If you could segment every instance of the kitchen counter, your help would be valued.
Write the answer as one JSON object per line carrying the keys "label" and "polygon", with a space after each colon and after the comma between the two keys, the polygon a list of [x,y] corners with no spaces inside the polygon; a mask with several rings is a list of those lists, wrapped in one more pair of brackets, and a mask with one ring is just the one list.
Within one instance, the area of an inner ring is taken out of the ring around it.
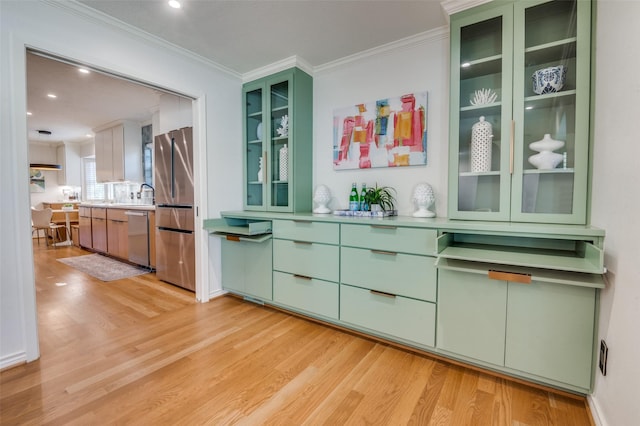
{"label": "kitchen counter", "polygon": [[156,205],[131,204],[107,203],[81,203],[79,207],[88,207],[111,208],[116,209],[135,210],[139,210],[156,211]]}

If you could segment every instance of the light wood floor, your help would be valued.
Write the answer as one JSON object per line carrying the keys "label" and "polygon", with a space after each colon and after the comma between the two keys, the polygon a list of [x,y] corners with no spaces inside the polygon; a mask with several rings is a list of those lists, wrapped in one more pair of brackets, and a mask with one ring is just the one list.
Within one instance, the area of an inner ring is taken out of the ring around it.
{"label": "light wood floor", "polygon": [[36,425],[47,424],[98,425],[115,424],[166,425],[234,424],[311,425],[375,424],[394,425],[592,425],[584,399],[569,398],[409,352],[228,296],[203,304],[195,303],[194,294],[159,281],[151,274],[107,283],[94,279],[55,260],[86,253],[76,248],[48,249],[34,245],[41,356],[38,361],[0,372],[0,424],[5,425]]}

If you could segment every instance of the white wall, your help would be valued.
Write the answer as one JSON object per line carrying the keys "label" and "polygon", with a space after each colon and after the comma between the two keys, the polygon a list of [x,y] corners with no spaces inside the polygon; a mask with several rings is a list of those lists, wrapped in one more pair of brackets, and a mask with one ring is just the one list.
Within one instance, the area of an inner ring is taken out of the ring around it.
{"label": "white wall", "polygon": [[609,346],[608,372],[604,377],[597,370],[595,391],[591,399],[603,425],[640,425],[640,224],[640,193],[639,184],[640,134],[638,121],[640,117],[640,92],[638,42],[640,38],[640,1],[599,0],[597,6],[596,55],[595,126],[594,134],[595,146],[593,157],[594,168],[592,214],[592,224],[606,230],[605,245],[605,262],[608,269],[608,283],[601,295],[599,335]]}
{"label": "white wall", "polygon": [[[381,50],[381,53],[360,57],[353,57],[317,71],[314,76],[314,180],[314,187],[323,183],[330,188],[333,198],[329,206],[332,209],[348,208],[348,198],[352,183],[357,182],[359,187],[364,181],[369,187],[375,184],[394,187],[397,192],[397,208],[400,215],[409,215],[415,210],[411,198],[415,183],[424,182],[431,184],[436,195],[436,211],[438,215],[445,215],[447,202],[448,128],[448,35],[446,30],[437,30],[414,40],[407,40],[408,44]],[[427,165],[395,168],[380,168],[333,171],[333,110],[352,105],[426,90],[428,94],[427,119]]]}
{"label": "white wall", "polygon": [[[63,200],[63,194],[58,182],[58,175],[61,171],[45,170],[41,170],[45,180],[45,192],[30,192],[30,205],[37,208],[41,208],[43,202],[55,202]],[[57,147],[54,145],[46,145],[31,143],[29,146],[29,162],[34,163],[57,164]]]}
{"label": "white wall", "polygon": [[219,283],[219,269],[210,266],[209,257],[216,258],[217,243],[203,231],[200,220],[218,216],[220,210],[238,209],[241,205],[241,120],[241,78],[199,58],[124,30],[120,26],[104,24],[100,19],[70,9],[86,10],[78,3],[34,2],[3,0],[0,4],[0,75],[1,112],[0,117],[0,197],[0,232],[3,236],[0,251],[0,368],[38,358],[33,258],[30,238],[27,129],[26,118],[25,46],[59,55],[180,93],[195,98],[194,137],[196,144],[195,154],[196,202],[200,213],[196,225],[198,268],[197,274],[199,295],[205,300]]}

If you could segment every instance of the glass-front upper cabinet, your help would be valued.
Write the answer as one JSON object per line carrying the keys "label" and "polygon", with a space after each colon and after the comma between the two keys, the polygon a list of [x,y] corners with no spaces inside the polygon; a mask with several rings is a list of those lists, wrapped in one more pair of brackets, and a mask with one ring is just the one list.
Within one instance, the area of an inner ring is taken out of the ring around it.
{"label": "glass-front upper cabinet", "polygon": [[312,81],[310,76],[295,68],[243,85],[243,114],[245,147],[244,166],[244,209],[249,210],[258,210],[292,212],[311,211],[312,128],[311,124],[312,104]]}
{"label": "glass-front upper cabinet", "polygon": [[451,20],[451,80],[449,214],[450,218],[506,221],[581,224],[586,222],[589,166],[590,40],[591,4],[588,0],[532,1],[500,2],[498,6],[486,5],[454,15]]}

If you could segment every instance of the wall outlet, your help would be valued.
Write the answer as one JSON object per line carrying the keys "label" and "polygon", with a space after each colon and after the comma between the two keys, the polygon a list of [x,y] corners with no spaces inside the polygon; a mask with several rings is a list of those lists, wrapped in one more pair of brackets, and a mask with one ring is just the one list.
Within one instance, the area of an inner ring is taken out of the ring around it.
{"label": "wall outlet", "polygon": [[600,372],[601,370],[603,376],[606,376],[607,367],[608,349],[608,348],[605,341],[601,339],[600,346],[600,351],[599,364]]}

